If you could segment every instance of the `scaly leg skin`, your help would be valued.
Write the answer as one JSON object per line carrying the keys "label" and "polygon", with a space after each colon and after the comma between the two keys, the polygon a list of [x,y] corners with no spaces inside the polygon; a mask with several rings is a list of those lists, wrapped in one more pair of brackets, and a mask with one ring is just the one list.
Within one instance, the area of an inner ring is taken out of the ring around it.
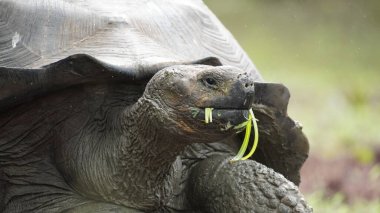
{"label": "scaly leg skin", "polygon": [[231,157],[224,155],[216,155],[212,157],[204,160],[197,165],[192,171],[190,178],[190,182],[188,198],[191,200],[192,204],[202,212],[218,213],[241,212],[257,212],[255,213],[286,212],[312,212],[312,210],[306,203],[303,197],[296,186],[281,175],[273,170],[261,164],[251,160],[230,162]]}

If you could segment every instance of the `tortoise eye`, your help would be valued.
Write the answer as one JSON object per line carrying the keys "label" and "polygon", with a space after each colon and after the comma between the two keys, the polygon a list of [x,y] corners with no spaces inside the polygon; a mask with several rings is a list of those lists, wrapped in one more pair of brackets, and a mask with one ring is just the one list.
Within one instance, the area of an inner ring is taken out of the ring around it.
{"label": "tortoise eye", "polygon": [[211,78],[206,78],[206,82],[210,85],[216,85],[217,84],[215,79]]}
{"label": "tortoise eye", "polygon": [[205,85],[212,88],[216,88],[217,86],[217,82],[214,78],[208,77],[203,80]]}

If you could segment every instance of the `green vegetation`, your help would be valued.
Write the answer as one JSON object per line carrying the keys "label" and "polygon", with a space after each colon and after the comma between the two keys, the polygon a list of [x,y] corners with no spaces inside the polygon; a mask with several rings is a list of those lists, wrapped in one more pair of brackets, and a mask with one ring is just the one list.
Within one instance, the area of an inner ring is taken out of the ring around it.
{"label": "green vegetation", "polygon": [[[321,1],[303,0],[294,1],[276,0],[261,1],[257,0],[226,0],[222,1],[214,0],[205,0],[205,2],[231,32],[254,62],[266,81],[283,83],[290,89],[292,96],[289,106],[289,115],[303,124],[305,133],[309,138],[311,146],[311,154],[327,158],[345,154],[353,156],[362,163],[369,164],[375,160],[374,147],[380,147],[380,86],[380,1],[375,0],[359,1],[351,0]],[[379,204],[360,203],[345,206],[338,193],[333,199],[324,200],[321,192],[316,192],[307,196],[317,212],[346,212],[353,209],[366,206],[368,211],[379,212]],[[336,210],[337,206],[341,206],[340,210]]]}
{"label": "green vegetation", "polygon": [[[245,160],[251,157],[255,151],[257,147],[258,143],[258,128],[257,124],[256,119],[252,110],[252,109],[249,110],[248,121],[244,122],[243,125],[245,126],[246,130],[244,139],[240,149],[237,155],[230,160],[232,161]],[[252,123],[254,127],[254,141],[251,149],[249,153],[245,156],[244,155],[246,151],[248,146],[249,140],[251,133]]]}
{"label": "green vegetation", "polygon": [[[249,112],[249,118],[248,120],[250,124],[248,128],[248,124],[246,128],[247,128],[246,132],[247,142],[246,142],[246,138],[244,138],[243,144],[245,141],[247,144],[249,141],[249,137],[251,133],[251,125],[253,124],[254,128],[254,141],[252,147],[250,151],[247,155],[242,158],[242,160],[246,160],[252,156],[256,149],[257,148],[259,136],[258,131],[257,119],[255,117],[252,109],[250,109]],[[250,121],[252,121],[252,124],[251,123]],[[248,134],[248,138],[247,136]]]}
{"label": "green vegetation", "polygon": [[206,124],[210,122],[212,123],[212,112],[213,108],[205,108],[205,122]]}
{"label": "green vegetation", "polygon": [[[246,130],[244,139],[240,149],[237,155],[230,160],[232,161],[245,160],[251,157],[255,151],[257,147],[258,143],[258,126],[252,109],[249,109],[248,118],[248,120],[234,127],[234,129],[238,130],[244,127],[245,127],[245,131]],[[243,156],[245,153],[247,149],[251,133],[252,123],[254,127],[254,140],[253,145],[249,153],[245,156]],[[205,124],[212,123],[212,112],[213,108],[205,108]]]}
{"label": "green vegetation", "polygon": [[344,197],[341,193],[337,193],[332,196],[328,198],[325,197],[322,191],[317,191],[319,192],[315,192],[307,197],[309,203],[313,208],[315,212],[328,213],[328,212],[339,213],[358,213],[362,212],[371,213],[376,213],[380,212],[380,200],[377,200],[369,202],[365,200],[358,201],[348,204],[344,201]]}

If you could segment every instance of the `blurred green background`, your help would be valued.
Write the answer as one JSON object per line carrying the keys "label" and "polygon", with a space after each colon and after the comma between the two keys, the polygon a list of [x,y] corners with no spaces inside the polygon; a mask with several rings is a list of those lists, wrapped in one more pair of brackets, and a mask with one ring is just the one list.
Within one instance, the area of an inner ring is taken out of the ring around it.
{"label": "blurred green background", "polygon": [[305,133],[309,138],[311,146],[311,156],[303,168],[303,181],[300,187],[316,212],[364,212],[380,212],[380,123],[380,1],[374,0],[361,1],[353,0],[287,0],[205,0],[205,2],[231,32],[256,65],[266,81],[284,83],[290,90],[292,95],[289,106],[289,115],[303,124]]}

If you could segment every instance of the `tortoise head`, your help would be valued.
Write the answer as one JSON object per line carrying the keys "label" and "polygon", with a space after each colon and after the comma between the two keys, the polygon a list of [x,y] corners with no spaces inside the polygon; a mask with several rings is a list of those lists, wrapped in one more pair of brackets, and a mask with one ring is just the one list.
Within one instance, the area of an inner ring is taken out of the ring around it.
{"label": "tortoise head", "polygon": [[[195,139],[199,142],[214,142],[223,139],[228,135],[232,135],[241,130],[237,126],[247,120],[248,111],[253,102],[254,96],[254,77],[238,68],[227,66],[189,65],[176,65],[164,69],[158,72],[148,83],[142,98],[151,101],[164,122],[171,122],[171,127],[175,126],[174,130],[190,140]],[[212,108],[211,112],[213,117],[212,122],[205,123],[205,108]],[[166,124],[161,124],[165,129]]]}

